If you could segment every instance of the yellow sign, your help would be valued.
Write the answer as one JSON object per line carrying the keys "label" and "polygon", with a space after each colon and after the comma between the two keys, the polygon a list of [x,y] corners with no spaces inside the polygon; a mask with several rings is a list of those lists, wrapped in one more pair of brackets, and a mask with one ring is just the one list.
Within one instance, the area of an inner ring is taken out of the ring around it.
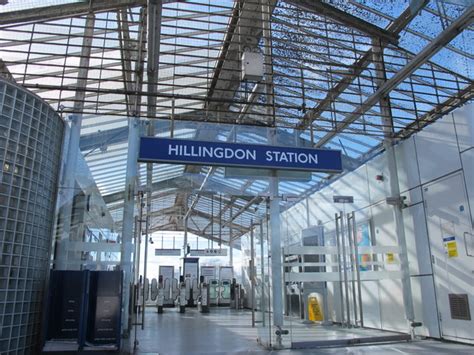
{"label": "yellow sign", "polygon": [[317,297],[309,297],[308,300],[308,319],[311,321],[323,321],[324,317],[323,312],[321,308],[318,300]]}
{"label": "yellow sign", "polygon": [[395,262],[395,258],[394,253],[386,253],[386,262],[389,264],[393,264]]}
{"label": "yellow sign", "polygon": [[450,241],[446,243],[446,247],[448,255],[449,258],[454,257],[458,257],[458,254],[457,245],[456,241]]}
{"label": "yellow sign", "polygon": [[448,256],[448,258],[457,257],[458,257],[458,253],[457,246],[456,237],[453,235],[448,235],[444,237],[443,238],[444,245]]}

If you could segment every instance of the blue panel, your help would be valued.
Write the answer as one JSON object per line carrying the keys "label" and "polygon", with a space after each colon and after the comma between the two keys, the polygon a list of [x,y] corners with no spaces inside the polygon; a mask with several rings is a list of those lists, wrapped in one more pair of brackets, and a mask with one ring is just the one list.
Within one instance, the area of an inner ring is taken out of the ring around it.
{"label": "blue panel", "polygon": [[152,162],[207,165],[226,166],[233,166],[295,170],[342,172],[341,151],[335,150],[301,148],[261,145],[198,141],[148,137],[142,137],[140,143],[139,161],[146,162]]}

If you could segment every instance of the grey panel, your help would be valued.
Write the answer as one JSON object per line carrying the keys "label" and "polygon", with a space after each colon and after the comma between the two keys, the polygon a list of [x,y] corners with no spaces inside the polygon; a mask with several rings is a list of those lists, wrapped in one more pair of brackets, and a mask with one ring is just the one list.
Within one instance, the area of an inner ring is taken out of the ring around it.
{"label": "grey panel", "polygon": [[452,319],[467,320],[471,320],[471,316],[470,312],[468,294],[448,294],[451,317]]}

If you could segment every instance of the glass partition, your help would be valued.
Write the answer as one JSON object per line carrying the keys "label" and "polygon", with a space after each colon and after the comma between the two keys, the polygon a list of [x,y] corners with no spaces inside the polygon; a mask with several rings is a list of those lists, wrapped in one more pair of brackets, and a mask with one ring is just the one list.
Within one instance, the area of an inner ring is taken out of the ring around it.
{"label": "glass partition", "polygon": [[255,323],[258,330],[258,340],[261,345],[267,348],[271,348],[272,340],[271,336],[272,332],[271,298],[270,297],[271,293],[270,274],[269,246],[268,223],[267,217],[265,218],[256,226],[254,238],[255,262]]}

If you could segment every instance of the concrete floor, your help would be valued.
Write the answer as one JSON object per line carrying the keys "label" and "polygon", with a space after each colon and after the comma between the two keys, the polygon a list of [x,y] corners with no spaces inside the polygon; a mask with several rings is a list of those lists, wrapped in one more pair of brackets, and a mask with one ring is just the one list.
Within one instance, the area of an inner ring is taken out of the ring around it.
{"label": "concrete floor", "polygon": [[[244,310],[240,312],[222,308],[212,308],[210,314],[202,314],[193,309],[187,309],[185,314],[180,314],[174,309],[165,309],[165,313],[160,315],[152,308],[148,308],[146,314],[146,325],[145,330],[138,329],[137,333],[139,344],[134,354],[146,355],[169,354],[201,355],[208,354],[216,355],[221,354],[331,354],[420,354],[436,355],[441,354],[474,354],[473,346],[429,340],[423,340],[398,343],[356,346],[343,348],[312,349],[302,350],[284,350],[276,351],[266,350],[257,343],[258,330],[251,327],[251,313]],[[133,333],[131,341],[133,343]]]}

